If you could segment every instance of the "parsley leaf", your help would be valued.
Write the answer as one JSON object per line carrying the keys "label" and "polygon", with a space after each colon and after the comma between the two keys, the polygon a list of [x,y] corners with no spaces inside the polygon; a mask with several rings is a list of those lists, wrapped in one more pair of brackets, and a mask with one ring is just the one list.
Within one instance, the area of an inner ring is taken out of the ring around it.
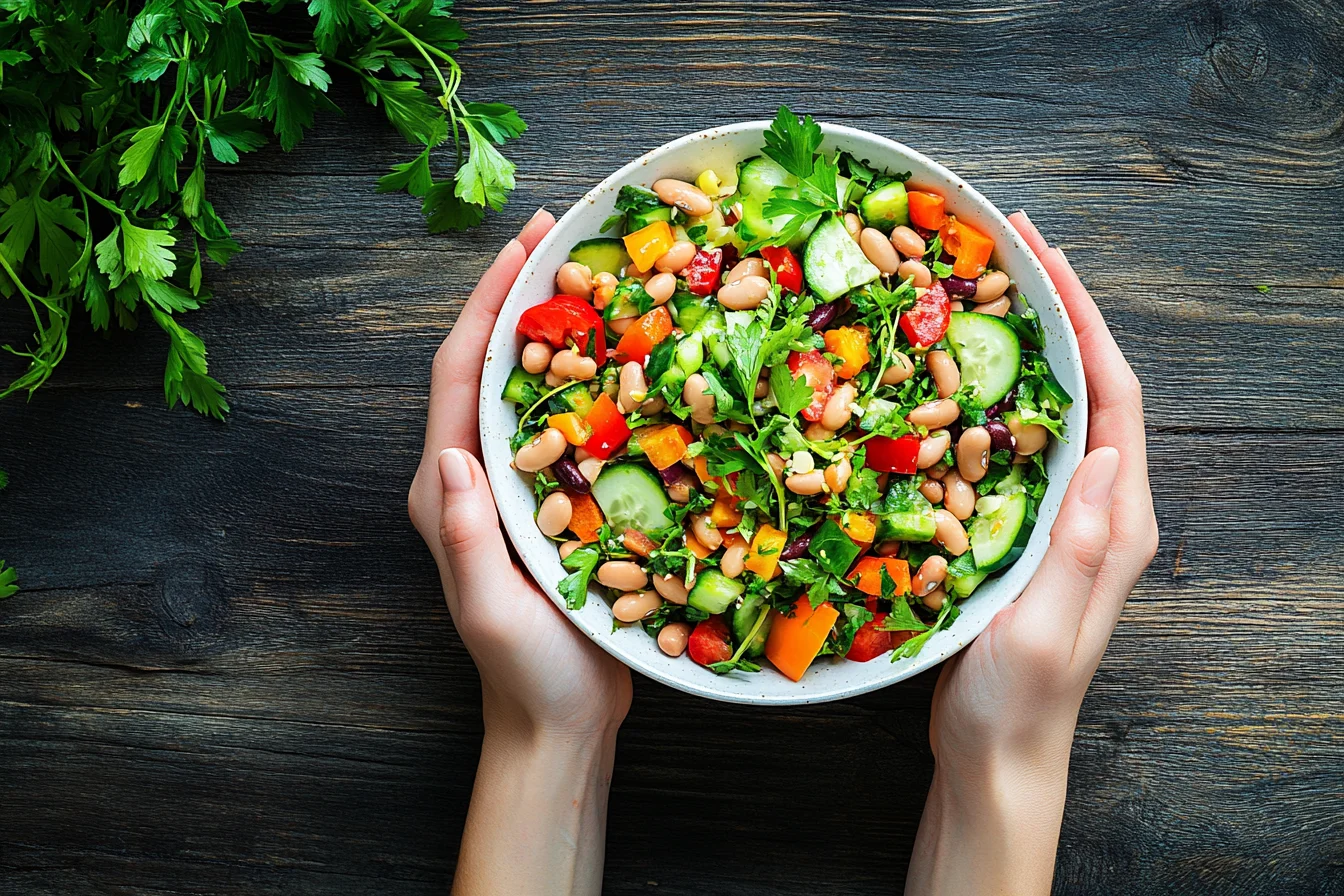
{"label": "parsley leaf", "polygon": [[808,115],[801,122],[787,106],[781,106],[774,120],[764,136],[763,154],[780,164],[785,170],[799,178],[805,178],[812,173],[813,157],[821,144],[822,134],[820,126]]}
{"label": "parsley leaf", "polygon": [[0,560],[0,599],[8,598],[18,591],[17,580],[17,573],[12,567],[8,567],[4,561]]}
{"label": "parsley leaf", "polygon": [[[928,639],[954,621],[960,612],[951,598],[945,600],[942,608],[933,625],[905,642],[896,648],[892,656],[892,663],[901,658],[912,657],[918,654]],[[888,628],[893,616],[889,616],[884,628]]]}
{"label": "parsley leaf", "polygon": [[780,364],[770,368],[770,380],[771,392],[776,402],[779,413],[790,419],[812,403],[815,390],[802,375],[794,379],[787,365]]}
{"label": "parsley leaf", "polygon": [[600,559],[598,549],[590,545],[586,545],[575,550],[561,561],[564,567],[573,571],[561,580],[558,586],[559,591],[566,601],[566,606],[571,610],[579,610],[585,605],[588,594],[588,582]]}

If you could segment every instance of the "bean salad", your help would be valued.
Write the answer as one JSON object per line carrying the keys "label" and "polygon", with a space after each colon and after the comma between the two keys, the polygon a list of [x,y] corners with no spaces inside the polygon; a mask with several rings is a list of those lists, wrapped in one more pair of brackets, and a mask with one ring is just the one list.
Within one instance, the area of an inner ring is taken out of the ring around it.
{"label": "bean salad", "polygon": [[556,296],[523,312],[516,329],[526,342],[502,395],[520,414],[511,446],[515,469],[533,480],[539,530],[555,542],[567,574],[557,587],[571,609],[582,607],[595,583],[610,601],[614,626],[641,626],[668,656],[683,656],[717,674],[760,672],[763,662],[797,682],[820,655],[858,662],[915,655],[933,634],[955,623],[959,602],[1024,551],[1048,482],[1044,454],[1072,400],[1050,371],[1038,317],[995,262],[993,238],[947,211],[944,197],[844,153],[822,153],[820,126],[784,107],[766,133],[762,154],[741,161],[734,172],[707,170],[622,188],[600,235],[577,243],[555,275]]}

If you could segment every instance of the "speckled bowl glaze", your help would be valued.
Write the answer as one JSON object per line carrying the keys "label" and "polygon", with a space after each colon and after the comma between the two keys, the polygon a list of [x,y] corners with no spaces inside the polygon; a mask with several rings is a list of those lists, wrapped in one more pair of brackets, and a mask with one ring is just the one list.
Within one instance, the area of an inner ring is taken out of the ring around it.
{"label": "speckled bowl glaze", "polygon": [[950,628],[931,637],[917,657],[891,662],[883,656],[865,664],[821,657],[796,684],[766,665],[760,673],[713,674],[685,657],[668,658],[638,626],[613,627],[609,603],[594,589],[582,610],[568,612],[555,586],[565,574],[554,544],[536,528],[530,478],[512,469],[508,440],[518,424],[515,409],[500,397],[508,374],[518,360],[524,341],[514,332],[520,313],[554,295],[554,276],[574,243],[597,235],[623,184],[648,186],[663,176],[691,180],[706,168],[731,172],[739,161],[759,153],[769,121],[753,121],[709,129],[676,139],[621,168],[584,196],[560,220],[532,254],[500,312],[488,348],[480,396],[480,432],[485,465],[504,525],[519,555],[543,590],[591,640],[635,670],[688,693],[732,703],[782,705],[830,701],[858,695],[898,682],[933,667],[967,645],[987,627],[994,615],[1021,594],[1039,565],[1068,482],[1084,455],[1087,414],[1086,388],[1077,343],[1065,309],[1039,260],[997,209],[956,174],[896,141],[849,127],[823,124],[823,151],[843,150],[883,170],[911,172],[910,185],[944,194],[949,211],[995,238],[994,263],[1013,277],[1017,290],[1038,310],[1049,342],[1045,353],[1059,380],[1077,400],[1066,416],[1070,442],[1052,444],[1046,459],[1052,480],[1026,551],[1005,573],[984,583],[962,606],[961,615]]}

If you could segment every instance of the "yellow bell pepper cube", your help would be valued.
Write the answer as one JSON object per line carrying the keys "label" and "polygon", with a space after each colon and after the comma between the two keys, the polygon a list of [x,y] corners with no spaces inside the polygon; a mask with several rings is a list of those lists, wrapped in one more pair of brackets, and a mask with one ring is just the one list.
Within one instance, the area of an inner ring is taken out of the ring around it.
{"label": "yellow bell pepper cube", "polygon": [[675,241],[670,225],[665,221],[657,221],[624,237],[623,239],[626,249],[637,269],[641,272],[648,271],[658,259],[670,249]]}
{"label": "yellow bell pepper cube", "polygon": [[780,555],[787,542],[786,533],[764,523],[757,531],[752,541],[748,556],[743,566],[765,579],[771,579],[777,572]]}

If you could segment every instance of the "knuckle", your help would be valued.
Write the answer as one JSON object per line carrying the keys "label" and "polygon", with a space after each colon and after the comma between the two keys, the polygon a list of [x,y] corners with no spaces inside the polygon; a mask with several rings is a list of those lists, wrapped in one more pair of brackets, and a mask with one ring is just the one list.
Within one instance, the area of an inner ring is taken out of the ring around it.
{"label": "knuckle", "polygon": [[1106,557],[1109,543],[1109,528],[1104,522],[1096,520],[1078,520],[1073,522],[1061,533],[1055,533],[1067,559],[1079,573],[1090,578],[1097,575]]}

